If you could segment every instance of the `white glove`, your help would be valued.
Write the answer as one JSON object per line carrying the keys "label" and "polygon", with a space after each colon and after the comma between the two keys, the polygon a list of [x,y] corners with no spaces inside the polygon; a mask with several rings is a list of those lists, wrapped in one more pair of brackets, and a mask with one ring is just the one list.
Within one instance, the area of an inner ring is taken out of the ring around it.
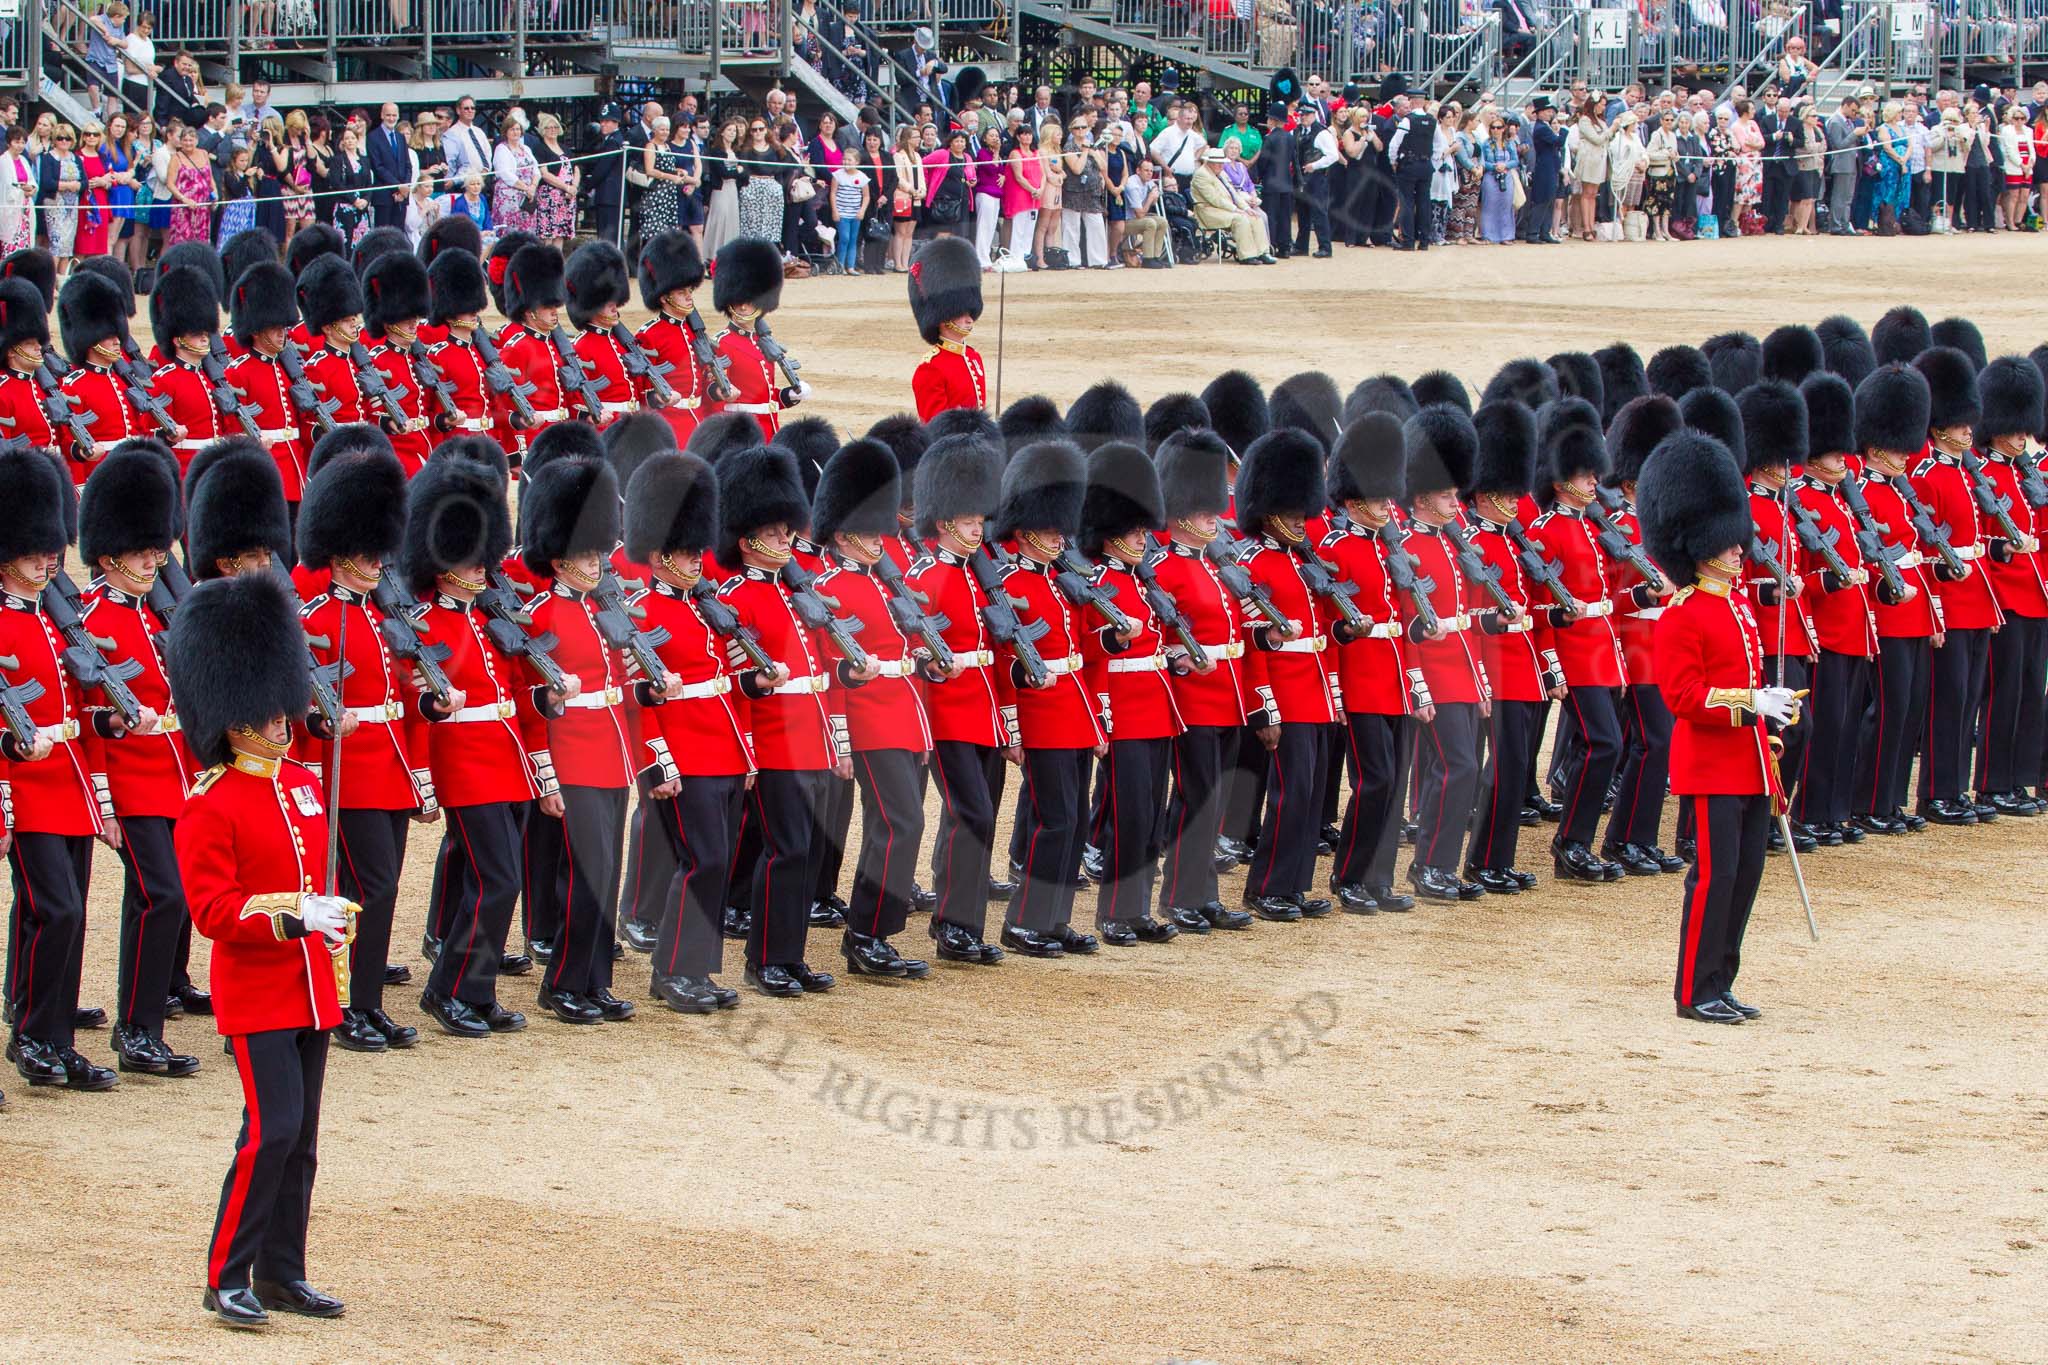
{"label": "white glove", "polygon": [[813,392],[812,386],[806,381],[799,380],[794,387],[796,399],[800,400],[808,398]]}
{"label": "white glove", "polygon": [[303,896],[300,903],[299,918],[309,932],[322,934],[337,941],[345,934],[347,900],[341,897],[315,894]]}
{"label": "white glove", "polygon": [[1800,711],[1799,702],[1791,689],[1773,686],[1756,689],[1754,694],[1755,710],[1766,719],[1785,725],[1797,723]]}

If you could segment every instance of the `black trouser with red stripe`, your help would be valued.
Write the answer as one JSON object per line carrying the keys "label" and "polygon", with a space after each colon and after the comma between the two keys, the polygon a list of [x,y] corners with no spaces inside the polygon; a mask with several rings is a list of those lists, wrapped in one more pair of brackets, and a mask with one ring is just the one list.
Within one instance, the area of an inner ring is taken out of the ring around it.
{"label": "black trouser with red stripe", "polygon": [[[1346,717],[1346,752],[1353,791],[1343,817],[1332,872],[1333,881],[1346,885],[1383,885],[1391,881],[1394,850],[1398,845],[1399,813],[1396,805],[1402,779],[1397,750],[1405,734],[1404,717],[1371,713],[1348,713]],[[1387,840],[1388,826],[1394,826],[1395,839]],[[1387,856],[1382,867],[1378,857],[1384,847]]]}
{"label": "black trouser with red stripe", "polygon": [[1085,834],[1082,819],[1084,776],[1092,751],[1088,749],[1024,749],[1026,790],[1016,818],[1022,842],[1023,879],[1007,914],[1007,926],[1048,934],[1070,923],[1074,891],[1073,880]]}
{"label": "black trouser with red stripe", "polygon": [[1958,800],[1969,787],[1969,770],[1975,723],[1983,697],[1990,633],[1988,628],[1948,629],[1943,646],[1932,651],[1928,709],[1921,756],[1920,800]]}
{"label": "black trouser with red stripe", "polygon": [[1542,714],[1543,702],[1495,699],[1487,741],[1487,762],[1478,784],[1466,862],[1468,868],[1506,871],[1514,865],[1518,847],[1521,811],[1528,792],[1535,750],[1532,737]]}
{"label": "black trouser with red stripe", "polygon": [[243,1088],[244,1116],[234,1158],[225,1177],[208,1259],[208,1286],[217,1289],[249,1288],[252,1276],[277,1283],[304,1279],[307,1227],[317,1164],[317,1139],[329,1041],[328,1031],[307,1028],[234,1035],[229,1041]]}
{"label": "black trouser with red stripe", "polygon": [[[636,805],[630,818],[627,837],[624,881],[620,918],[652,931],[661,923],[671,882],[677,869],[669,841],[657,826],[649,829],[651,801],[643,800]],[[729,862],[730,850],[723,857]]]}
{"label": "black trouser with red stripe", "polygon": [[1628,735],[1616,797],[1603,843],[1611,849],[1630,842],[1653,848],[1657,844],[1668,781],[1670,745],[1674,721],[1657,685],[1637,682],[1624,689],[1623,702],[1628,709]]}
{"label": "black trouser with red stripe", "polygon": [[840,883],[845,849],[850,831],[856,784],[826,773],[817,834],[821,845],[811,901],[822,901],[837,894]]}
{"label": "black trouser with red stripe", "polygon": [[561,785],[565,811],[561,822],[569,867],[562,925],[545,980],[548,990],[586,996],[596,989],[608,989],[612,981],[612,955],[628,789]]}
{"label": "black trouser with red stripe", "polygon": [[15,832],[9,856],[15,902],[10,927],[7,997],[14,1016],[14,1033],[61,1047],[71,1047],[75,1036],[74,1016],[78,1001],[93,836]]}
{"label": "black trouser with red stripe", "polygon": [[1283,722],[1277,747],[1268,755],[1267,804],[1256,851],[1245,882],[1246,897],[1306,895],[1314,880],[1322,781],[1320,769],[1326,722]]}
{"label": "black trouser with red stripe", "polygon": [[362,1012],[383,1008],[384,972],[388,959],[399,880],[405,859],[407,830],[412,811],[356,810],[343,808],[339,816],[339,893],[362,907],[351,952],[351,1008]]}
{"label": "black trouser with red stripe", "polygon": [[667,861],[674,869],[663,895],[658,938],[652,959],[652,972],[659,977],[710,977],[722,968],[722,913],[732,869],[730,861],[745,791],[745,777],[735,776],[683,776],[676,798],[648,803],[653,842],[662,842],[668,849]]}
{"label": "black trouser with red stripe", "polygon": [[526,804],[523,811],[522,840],[523,844],[522,895],[524,934],[528,942],[552,942],[559,937],[562,927],[566,859],[562,819],[543,814],[537,801]]}
{"label": "black trouser with red stripe", "polygon": [[2044,687],[2048,658],[2042,651],[2048,642],[2048,619],[2008,615],[2001,629],[1990,637],[1988,652],[1985,705],[1978,767],[1980,792],[2003,793],[2041,785],[2044,724]]}
{"label": "black trouser with red stripe", "polygon": [[1221,835],[1247,844],[1255,842],[1261,826],[1270,769],[1268,753],[1254,728],[1248,725],[1238,730],[1234,745],[1225,749],[1224,791]]}
{"label": "black trouser with red stripe", "polygon": [[1590,845],[1599,824],[1608,787],[1620,762],[1622,741],[1614,687],[1592,685],[1569,687],[1563,712],[1572,718],[1579,737],[1558,773],[1563,809],[1557,840]]}
{"label": "black trouser with red stripe", "polygon": [[1791,813],[1794,820],[1807,825],[1832,825],[1846,821],[1852,813],[1856,758],[1853,742],[1863,714],[1871,664],[1865,658],[1823,650],[1814,668],[1811,694],[1804,704],[1801,729],[1807,731],[1798,797]]}
{"label": "black trouser with red stripe", "polygon": [[829,771],[762,769],[758,775],[749,808],[761,839],[761,855],[752,873],[752,923],[747,942],[747,964],[754,966],[795,964],[803,961],[808,929],[808,908],[814,897],[825,840],[819,834],[820,822],[832,796],[827,784],[836,780]]}
{"label": "black trouser with red stripe", "polygon": [[1681,808],[1691,813],[1698,853],[1685,881],[1675,993],[1678,1005],[1701,1004],[1731,990],[1738,971],[1741,946],[1766,859],[1772,799],[1768,794],[1681,796]]}
{"label": "black trouser with red stripe", "polygon": [[181,928],[190,922],[174,845],[175,822],[171,817],[127,816],[120,819],[122,838],[119,854],[125,871],[120,933],[117,1023],[161,1039]]}
{"label": "black trouser with red stripe", "polygon": [[1415,847],[1415,866],[1457,872],[1478,786],[1478,735],[1482,720],[1477,702],[1437,702],[1434,719],[1421,727],[1417,745],[1420,798],[1417,815],[1419,829]]}
{"label": "black trouser with red stripe", "polygon": [[1924,733],[1932,649],[1929,637],[1880,637],[1868,697],[1861,719],[1852,800],[1853,811],[1858,814],[1886,814],[1903,809],[1913,754]]}
{"label": "black trouser with red stripe", "polygon": [[425,934],[438,941],[445,940],[453,913],[447,866],[450,855],[451,832],[444,827],[441,839],[437,847],[431,876]]}
{"label": "black trouser with red stripe", "polygon": [[1097,924],[1148,917],[1160,850],[1160,814],[1166,803],[1173,739],[1161,737],[1144,739],[1111,739],[1105,761],[1104,807],[1094,838],[1104,857],[1104,874],[1097,896]]}
{"label": "black trouser with red stripe", "polygon": [[520,811],[523,803],[508,802],[445,807],[446,830],[441,868],[446,906],[441,950],[429,975],[427,990],[485,1010],[496,1001],[496,986],[514,908],[519,895]]}
{"label": "black trouser with red stripe", "polygon": [[1220,827],[1222,766],[1227,745],[1234,747],[1237,727],[1192,726],[1172,742],[1172,794],[1162,822],[1164,857],[1158,902],[1162,910],[1177,908],[1193,909],[1218,900],[1219,892],[1215,864],[1215,844]]}
{"label": "black trouser with red stripe", "polygon": [[909,910],[917,856],[924,829],[920,756],[903,749],[855,750],[851,760],[860,794],[863,839],[845,919],[848,928],[857,933],[884,938],[903,931]]}
{"label": "black trouser with red stripe", "polygon": [[932,856],[933,888],[939,899],[934,914],[936,922],[961,926],[981,940],[985,935],[991,851],[996,815],[992,790],[1002,777],[1005,762],[1000,749],[959,741],[939,740],[933,745],[932,764],[942,796],[942,813],[936,828]]}

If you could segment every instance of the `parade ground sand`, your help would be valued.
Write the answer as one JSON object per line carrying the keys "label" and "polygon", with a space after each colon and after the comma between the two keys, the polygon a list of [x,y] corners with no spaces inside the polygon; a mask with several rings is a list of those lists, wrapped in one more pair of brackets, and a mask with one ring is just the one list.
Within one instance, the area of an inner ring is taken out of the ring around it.
{"label": "parade ground sand", "polygon": [[[463,1043],[431,1032],[408,1054],[331,1057],[310,1273],[350,1304],[344,1322],[279,1321],[261,1342],[229,1336],[200,1312],[206,1242],[241,1100],[208,1020],[174,1020],[171,1041],[205,1060],[187,1082],[128,1077],[106,1096],[33,1092],[9,1075],[0,1142],[0,1353],[11,1359],[348,1360],[382,1359],[1116,1361],[2048,1359],[2047,819],[1818,852],[1806,864],[1824,938],[1809,944],[1786,861],[1771,860],[1750,933],[1740,994],[1767,1011],[1763,1023],[1723,1029],[1676,1021],[1669,1001],[1680,879],[1576,890],[1551,886],[1543,830],[1526,831],[1522,863],[1545,876],[1539,893],[1401,915],[1276,925],[1056,963],[936,967],[925,983],[843,982],[828,999],[745,1002],[716,1020],[678,1017],[644,1001],[646,960],[629,954],[618,980],[642,1011],[627,1025],[579,1029],[538,1018],[524,1035]],[[1506,358],[1632,340],[1640,349],[1849,310],[1868,322],[1898,300],[1978,318],[1996,355],[2048,340],[2038,303],[2040,241],[1740,242],[1736,244],[1338,254],[1336,262],[1010,279],[1003,394],[1073,395],[1110,375],[1148,400],[1244,363],[1269,383],[1314,364],[1341,380],[1446,365],[1476,385]],[[904,406],[918,345],[897,278],[793,285],[776,328],[817,390],[813,409],[850,427]],[[98,855],[83,998],[113,1006],[119,866]],[[394,945],[414,969],[436,828],[416,828]],[[390,994],[395,1015],[424,1027],[415,985]],[[810,962],[838,969],[835,934],[817,932]],[[994,278],[977,341],[995,361]],[[532,1012],[534,977],[505,983],[504,999]],[[83,1045],[111,1063],[104,1032]]]}

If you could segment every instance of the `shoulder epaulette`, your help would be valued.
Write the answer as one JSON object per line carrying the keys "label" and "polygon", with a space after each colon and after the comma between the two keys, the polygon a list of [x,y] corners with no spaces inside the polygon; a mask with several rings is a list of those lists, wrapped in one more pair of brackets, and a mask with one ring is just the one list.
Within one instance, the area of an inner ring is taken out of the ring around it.
{"label": "shoulder epaulette", "polygon": [[936,557],[928,554],[913,560],[906,572],[907,575],[914,575],[922,573],[934,567],[937,562]]}
{"label": "shoulder epaulette", "polygon": [[1339,545],[1347,533],[1346,529],[1333,529],[1328,531],[1318,544],[1318,548],[1330,548]]}
{"label": "shoulder epaulette", "polygon": [[226,765],[216,765],[199,775],[192,784],[191,796],[202,796],[218,781],[227,770]]}
{"label": "shoulder epaulette", "polygon": [[734,591],[738,587],[746,580],[743,574],[734,574],[718,585],[716,591],[721,595]]}
{"label": "shoulder epaulette", "polygon": [[1913,469],[1910,477],[1918,478],[1924,476],[1940,464],[1939,458],[1931,454]]}
{"label": "shoulder epaulette", "polygon": [[1687,585],[1676,592],[1667,605],[1673,607],[1680,605],[1696,593],[1697,585]]}
{"label": "shoulder epaulette", "polygon": [[305,602],[301,613],[302,617],[308,616],[330,600],[331,593],[322,593]]}

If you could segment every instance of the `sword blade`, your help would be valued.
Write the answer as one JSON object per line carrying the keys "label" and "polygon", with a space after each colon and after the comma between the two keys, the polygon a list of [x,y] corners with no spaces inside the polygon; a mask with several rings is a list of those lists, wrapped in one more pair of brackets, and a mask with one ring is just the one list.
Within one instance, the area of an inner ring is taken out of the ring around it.
{"label": "sword blade", "polygon": [[1815,943],[1819,941],[1817,923],[1787,813],[1779,812],[1776,818],[1794,876],[1799,896],[1808,923],[1810,936]]}

